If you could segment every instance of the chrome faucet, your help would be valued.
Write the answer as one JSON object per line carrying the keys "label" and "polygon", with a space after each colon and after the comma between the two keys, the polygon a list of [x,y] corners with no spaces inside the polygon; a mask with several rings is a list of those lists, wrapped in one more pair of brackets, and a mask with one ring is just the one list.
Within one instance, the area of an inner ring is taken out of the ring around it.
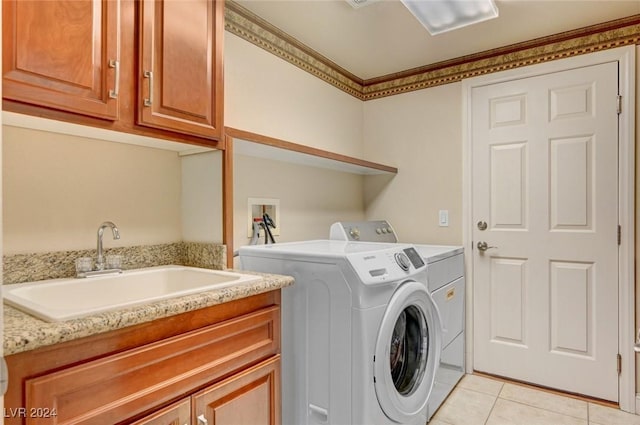
{"label": "chrome faucet", "polygon": [[97,255],[95,267],[96,270],[104,270],[103,242],[102,241],[104,229],[110,227],[112,230],[113,239],[115,240],[120,239],[119,231],[116,225],[113,222],[107,221],[101,224],[97,232]]}

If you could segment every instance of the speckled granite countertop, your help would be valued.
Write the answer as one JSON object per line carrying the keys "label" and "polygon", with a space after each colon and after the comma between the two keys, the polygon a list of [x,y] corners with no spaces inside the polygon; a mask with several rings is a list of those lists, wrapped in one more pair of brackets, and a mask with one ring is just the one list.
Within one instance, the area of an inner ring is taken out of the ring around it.
{"label": "speckled granite countertop", "polygon": [[263,279],[220,289],[142,305],[61,322],[45,322],[8,305],[4,304],[4,356],[31,350],[44,346],[51,345],[159,319],[251,296],[292,285],[295,280],[291,277],[287,276],[263,274],[244,271],[237,271],[246,274],[256,274],[264,277]]}

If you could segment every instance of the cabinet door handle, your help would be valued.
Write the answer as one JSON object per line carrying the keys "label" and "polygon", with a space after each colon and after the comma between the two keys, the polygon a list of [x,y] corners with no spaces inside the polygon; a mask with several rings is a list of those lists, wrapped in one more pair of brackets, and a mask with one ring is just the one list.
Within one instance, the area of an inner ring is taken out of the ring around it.
{"label": "cabinet door handle", "polygon": [[149,97],[144,99],[144,106],[148,107],[152,105],[153,103],[153,72],[151,71],[144,71],[143,76],[148,79],[149,93]]}
{"label": "cabinet door handle", "polygon": [[198,425],[208,425],[208,422],[203,413],[197,417],[198,423]]}
{"label": "cabinet door handle", "polygon": [[120,68],[119,61],[117,60],[113,60],[113,59],[109,61],[109,67],[115,69],[115,76],[114,89],[110,90],[109,93],[109,97],[114,99],[118,97],[119,93]]}

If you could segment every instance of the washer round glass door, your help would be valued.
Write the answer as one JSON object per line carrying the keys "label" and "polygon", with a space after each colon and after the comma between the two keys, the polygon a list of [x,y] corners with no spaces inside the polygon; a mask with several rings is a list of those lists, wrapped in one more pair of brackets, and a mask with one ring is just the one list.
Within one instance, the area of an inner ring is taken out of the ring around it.
{"label": "washer round glass door", "polygon": [[389,302],[382,321],[376,345],[374,369],[374,382],[376,394],[381,407],[386,415],[394,421],[403,423],[411,420],[423,412],[432,389],[441,349],[441,328],[439,315],[436,306],[423,283],[409,281],[402,284],[396,291]]}

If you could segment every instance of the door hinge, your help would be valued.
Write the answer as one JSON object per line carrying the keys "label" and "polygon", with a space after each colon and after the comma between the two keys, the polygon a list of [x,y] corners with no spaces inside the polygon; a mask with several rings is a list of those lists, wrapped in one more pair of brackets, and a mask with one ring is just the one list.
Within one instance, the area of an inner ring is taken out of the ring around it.
{"label": "door hinge", "polygon": [[622,97],[621,95],[617,95],[617,113],[618,115],[621,114],[622,110]]}
{"label": "door hinge", "polygon": [[618,225],[617,230],[617,239],[618,245],[621,245],[621,225]]}
{"label": "door hinge", "polygon": [[620,375],[622,371],[622,359],[621,354],[617,354],[617,371],[618,375]]}

